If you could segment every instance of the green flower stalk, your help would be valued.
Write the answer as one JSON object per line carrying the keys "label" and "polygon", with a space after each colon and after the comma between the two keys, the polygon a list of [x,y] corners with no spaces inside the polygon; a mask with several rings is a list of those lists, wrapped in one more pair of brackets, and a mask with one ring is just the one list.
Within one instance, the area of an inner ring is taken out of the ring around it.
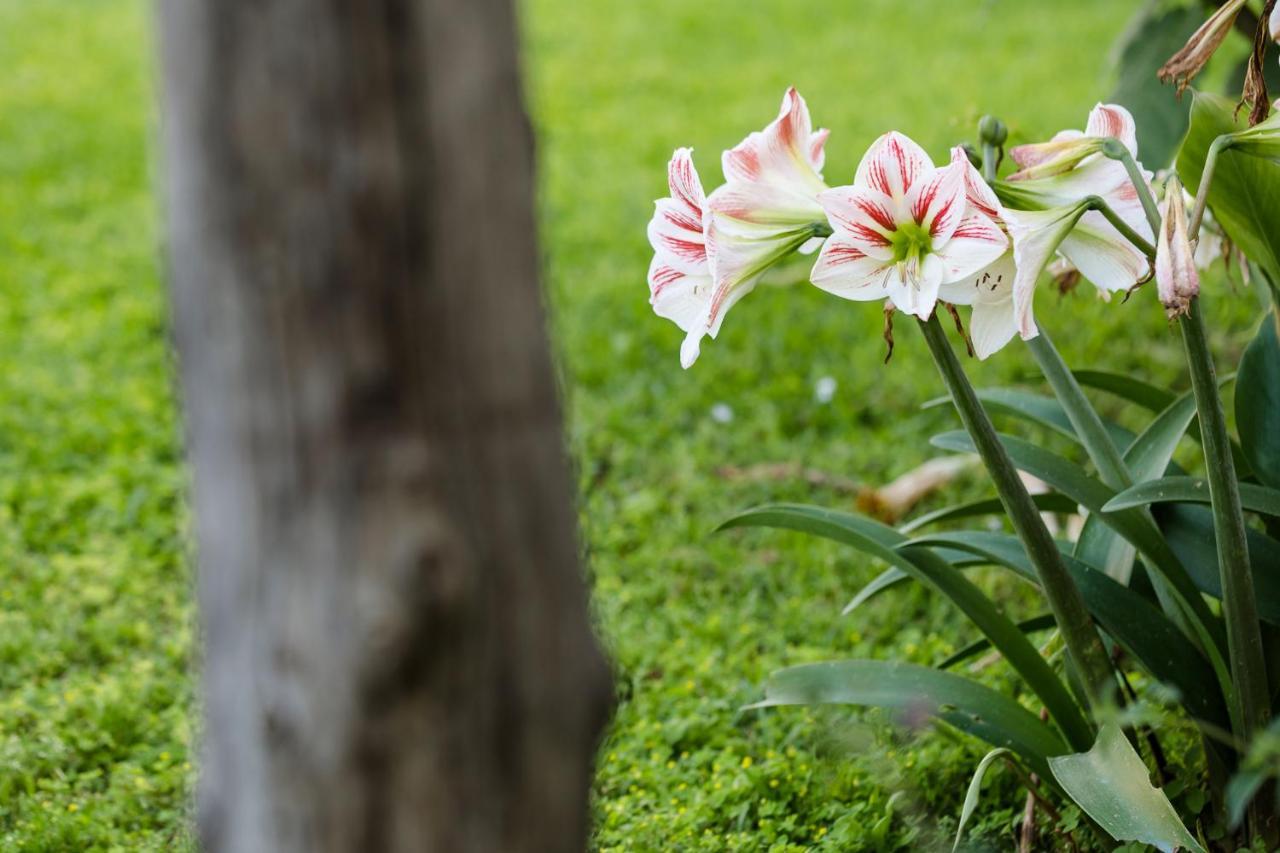
{"label": "green flower stalk", "polygon": [[1065,565],[1055,543],[958,360],[935,313],[920,325],[929,349],[966,429],[972,438],[1014,527],[1031,560],[1065,643],[1093,703],[1106,702],[1113,694],[1116,684],[1108,655],[1081,594]]}

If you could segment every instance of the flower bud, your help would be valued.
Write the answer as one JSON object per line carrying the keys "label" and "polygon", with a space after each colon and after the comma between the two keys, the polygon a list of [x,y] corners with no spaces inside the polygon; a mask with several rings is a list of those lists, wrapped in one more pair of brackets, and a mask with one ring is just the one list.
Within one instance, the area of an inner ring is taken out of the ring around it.
{"label": "flower bud", "polygon": [[1158,237],[1155,264],[1155,274],[1159,297],[1170,319],[1188,314],[1191,301],[1199,293],[1199,281],[1193,251],[1188,238],[1186,213],[1181,185],[1175,175],[1167,185],[1163,205],[1161,229]]}
{"label": "flower bud", "polygon": [[982,143],[996,147],[1004,146],[1008,133],[1007,128],[1003,122],[994,116],[987,115],[982,117],[979,123],[979,136]]}

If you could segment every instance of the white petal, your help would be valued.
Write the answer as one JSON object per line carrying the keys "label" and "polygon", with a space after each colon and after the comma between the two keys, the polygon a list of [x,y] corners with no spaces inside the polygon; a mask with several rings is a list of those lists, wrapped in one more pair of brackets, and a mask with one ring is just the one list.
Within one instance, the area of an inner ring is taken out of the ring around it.
{"label": "white petal", "polygon": [[1001,208],[1000,202],[994,192],[970,161],[963,147],[955,146],[952,150],[952,164],[963,164],[965,176],[966,200],[971,207],[994,220],[999,221]]}
{"label": "white petal", "polygon": [[822,151],[826,136],[824,131],[813,132],[809,112],[803,99],[792,86],[785,94],[778,117],[762,131],[752,133],[737,146],[723,154],[722,164],[727,182],[757,182],[790,185],[795,192],[812,195],[826,188],[819,171],[823,157]]}
{"label": "white petal", "polygon": [[885,289],[890,300],[898,310],[925,320],[931,316],[937,301],[943,273],[943,264],[936,255],[928,255],[918,266],[909,261],[889,267],[890,274],[885,280]]}
{"label": "white petal", "polygon": [[925,151],[916,143],[901,133],[891,131],[878,138],[864,155],[858,167],[855,178],[855,186],[869,187],[896,199],[902,199],[920,174],[933,169],[933,163]]}
{"label": "white petal", "polygon": [[1115,137],[1123,143],[1133,156],[1137,157],[1136,125],[1132,114],[1124,107],[1119,105],[1098,103],[1090,113],[1085,132],[1085,136],[1102,137]]}
{"label": "white petal", "polygon": [[672,198],[655,201],[655,213],[648,226],[648,239],[656,254],[668,264],[691,274],[705,273],[707,268],[707,258],[704,233],[701,222],[692,220],[684,205]]}
{"label": "white petal", "polygon": [[1091,212],[1085,214],[1072,232],[1062,242],[1058,250],[1088,279],[1103,292],[1125,291],[1131,288],[1149,272],[1147,257],[1118,233],[1098,212]]}
{"label": "white petal", "polygon": [[814,194],[796,191],[793,185],[779,183],[732,181],[721,186],[712,193],[707,204],[717,214],[750,223],[780,226],[789,230],[794,227],[824,221],[824,213]]}
{"label": "white petal", "polygon": [[832,229],[860,248],[863,253],[887,261],[893,255],[889,237],[897,230],[900,216],[899,206],[889,197],[873,189],[854,186],[832,188],[818,196],[818,201],[824,210]]}
{"label": "white petal", "polygon": [[689,331],[706,317],[714,282],[709,275],[690,275],[663,263],[661,258],[655,257],[649,269],[650,302],[656,315],[674,321],[682,330]]}
{"label": "white petal", "polygon": [[922,173],[908,191],[904,201],[914,222],[930,232],[935,250],[945,245],[963,217],[966,204],[966,195],[963,166],[954,163],[945,167]]}
{"label": "white petal", "polygon": [[1011,245],[1001,256],[987,266],[963,279],[944,283],[939,290],[939,298],[944,301],[959,305],[972,305],[1007,301],[1012,298],[1012,289],[1016,273],[1013,251]]}
{"label": "white petal", "polygon": [[670,197],[655,201],[655,212],[648,226],[648,239],[662,263],[690,274],[707,274],[704,226],[706,201],[700,180],[692,160],[692,149],[679,147],[674,153],[668,165],[668,181]]}
{"label": "white petal", "polygon": [[869,256],[856,244],[838,232],[827,239],[811,272],[810,279],[813,284],[823,290],[838,296],[855,301],[867,301],[885,298],[884,282],[890,268],[882,261]]}
{"label": "white petal", "polygon": [[1008,238],[996,223],[980,213],[972,213],[962,220],[944,246],[936,251],[943,264],[943,282],[951,282],[964,279],[988,266],[1005,254],[1008,247]]}
{"label": "white petal", "polygon": [[1002,301],[976,303],[972,309],[969,331],[975,354],[980,360],[984,360],[1007,344],[1019,330],[1015,317],[1011,295]]}
{"label": "white petal", "polygon": [[1005,219],[1013,242],[1016,273],[1012,289],[1012,296],[1015,318],[1019,334],[1026,340],[1039,334],[1033,316],[1033,302],[1035,286],[1041,272],[1084,211],[1083,205],[1033,211],[1005,210]]}

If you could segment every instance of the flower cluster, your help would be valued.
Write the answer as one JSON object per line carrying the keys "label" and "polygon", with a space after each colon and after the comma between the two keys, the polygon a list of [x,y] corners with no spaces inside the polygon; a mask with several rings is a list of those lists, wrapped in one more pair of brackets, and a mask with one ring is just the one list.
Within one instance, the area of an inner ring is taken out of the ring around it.
{"label": "flower cluster", "polygon": [[[822,245],[809,280],[823,291],[854,301],[884,301],[893,309],[927,320],[940,302],[971,307],[970,327],[975,354],[985,359],[1017,336],[1028,339],[1038,334],[1032,308],[1036,282],[1055,257],[1091,281],[1103,296],[1133,288],[1153,274],[1149,256],[1157,237],[1145,216],[1135,178],[1121,160],[1138,156],[1134,118],[1121,106],[1100,104],[1090,113],[1085,131],[1064,130],[1046,142],[1013,147],[1008,153],[1019,169],[1003,181],[986,181],[961,147],[952,148],[948,163],[938,167],[922,147],[901,133],[889,131],[870,145],[849,185],[828,187],[821,176],[828,131],[813,129],[806,103],[793,88],[786,92],[778,118],[722,155],[725,184],[706,196],[688,148],[676,149],[668,168],[669,197],[658,200],[648,234],[655,253],[649,272],[650,300],[656,313],[675,322],[686,334],[680,361],[686,369],[697,359],[704,336],[716,336],[729,309],[754,288],[764,273],[786,257]],[[1134,161],[1137,175],[1149,191],[1150,174]]]}

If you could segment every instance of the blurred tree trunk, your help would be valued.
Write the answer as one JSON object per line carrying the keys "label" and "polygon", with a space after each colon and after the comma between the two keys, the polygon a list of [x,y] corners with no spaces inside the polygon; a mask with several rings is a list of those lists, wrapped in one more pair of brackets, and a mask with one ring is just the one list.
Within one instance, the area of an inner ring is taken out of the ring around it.
{"label": "blurred tree trunk", "polygon": [[609,699],[608,674],[589,627],[556,389],[544,334],[532,213],[531,134],[522,108],[511,0],[161,0],[165,162],[173,306],[194,482],[203,645],[204,717],[198,823],[204,849],[217,851],[550,851],[583,847],[591,763]]}

